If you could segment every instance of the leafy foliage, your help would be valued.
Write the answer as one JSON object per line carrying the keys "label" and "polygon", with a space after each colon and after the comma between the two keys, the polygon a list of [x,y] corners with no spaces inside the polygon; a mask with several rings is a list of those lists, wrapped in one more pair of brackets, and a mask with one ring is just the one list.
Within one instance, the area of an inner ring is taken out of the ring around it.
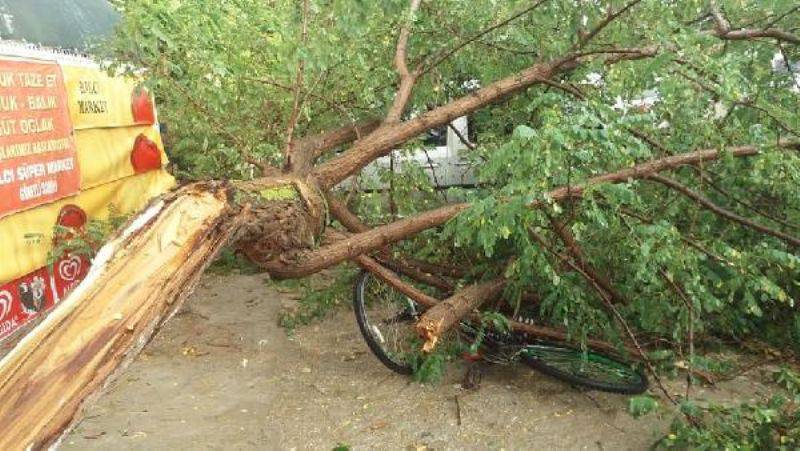
{"label": "leafy foliage", "polygon": [[[700,449],[704,450],[721,449],[751,450],[760,449],[788,450],[797,448],[800,443],[800,388],[798,375],[786,367],[774,373],[775,380],[784,388],[786,392],[776,394],[763,401],[744,403],[737,406],[727,406],[712,404],[704,407],[691,402],[684,402],[680,409],[688,416],[679,416],[672,424],[670,433],[658,443],[659,447],[669,449]],[[693,422],[686,419],[691,418]]]}
{"label": "leafy foliage", "polygon": [[[442,195],[419,167],[399,174],[382,170],[379,175],[391,193],[360,193],[352,183],[350,201],[372,226],[455,200],[468,200],[473,206],[441,229],[428,230],[394,249],[432,262],[456,262],[468,268],[469,279],[506,276],[508,310],[517,312],[525,292],[536,292],[541,320],[565,328],[576,341],[596,336],[620,343],[634,336],[651,343],[649,355],[662,354],[658,367],[674,372],[678,360],[703,369],[715,365],[695,352],[695,343],[717,337],[741,340],[756,337],[800,351],[800,256],[796,245],[718,214],[676,190],[648,178],[586,187],[582,197],[556,201],[547,193],[559,187],[580,187],[592,178],[659,158],[705,149],[724,149],[716,162],[677,167],[668,177],[726,211],[793,237],[800,233],[800,154],[780,144],[800,137],[800,46],[770,38],[722,40],[708,0],[632,1],[628,10],[618,1],[551,0],[503,26],[486,30],[532,4],[528,1],[445,0],[425,3],[413,20],[408,61],[431,63],[416,82],[407,114],[410,118],[541,61],[551,61],[578,50],[594,57],[563,75],[471,115],[471,126],[478,131],[476,148],[462,155],[476,167],[477,188]],[[132,64],[146,71],[167,125],[170,154],[186,178],[255,176],[246,154],[279,166],[288,138],[299,60],[306,71],[296,135],[301,136],[384,114],[394,98],[397,78],[393,66],[397,31],[406,20],[407,0],[310,0],[309,36],[301,38],[302,9],[296,1],[194,0],[115,0],[124,17],[115,37],[104,49],[117,68]],[[772,424],[796,425],[796,410],[786,411],[792,400],[734,410],[714,409],[706,431],[676,425],[674,445],[726,446],[739,434],[755,446],[791,446],[792,434],[774,440]],[[796,30],[800,13],[793,0],[728,0],[716,2],[733,28]],[[653,57],[615,61],[610,49],[656,48]],[[612,300],[583,269],[593,267],[616,289]],[[759,149],[756,156],[736,159],[728,149],[748,145]],[[631,409],[639,415],[655,406],[643,397]],[[562,239],[561,226],[578,244],[580,256]],[[442,359],[434,357],[422,367],[436,375]],[[416,151],[422,142],[411,139],[397,154]],[[318,306],[336,302],[338,294],[316,296]],[[609,17],[615,18],[595,36],[589,31]],[[314,308],[296,318],[318,317]]]}

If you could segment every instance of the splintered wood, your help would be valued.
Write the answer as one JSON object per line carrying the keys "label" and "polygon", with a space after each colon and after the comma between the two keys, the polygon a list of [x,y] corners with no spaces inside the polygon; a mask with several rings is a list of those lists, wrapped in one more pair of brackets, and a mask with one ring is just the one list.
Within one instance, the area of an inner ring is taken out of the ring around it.
{"label": "splintered wood", "polygon": [[157,328],[173,314],[194,285],[198,277],[235,230],[224,190],[189,186],[151,206],[100,251],[86,280],[0,362],[0,420],[5,426],[0,438],[0,449],[41,448],[56,444],[78,417],[83,405],[120,369],[127,365],[149,340]]}
{"label": "splintered wood", "polygon": [[449,298],[427,310],[417,322],[416,329],[419,336],[425,341],[422,348],[425,353],[433,350],[443,333],[449,330],[464,317],[485,302],[498,296],[503,290],[506,282],[502,279],[497,279],[485,283],[472,285],[461,290]]}

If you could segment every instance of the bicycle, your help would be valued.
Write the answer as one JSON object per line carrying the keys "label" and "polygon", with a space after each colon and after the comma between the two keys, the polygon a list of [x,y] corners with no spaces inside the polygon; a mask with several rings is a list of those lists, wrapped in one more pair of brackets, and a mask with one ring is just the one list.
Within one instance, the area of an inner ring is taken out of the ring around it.
{"label": "bicycle", "polygon": [[[643,371],[621,357],[587,347],[583,349],[570,343],[543,340],[513,332],[502,332],[486,328],[469,321],[463,321],[459,324],[458,333],[467,340],[479,343],[480,358],[491,362],[502,363],[518,361],[538,371],[571,384],[607,392],[630,395],[643,393],[648,387],[648,380]],[[413,374],[421,343],[413,327],[424,310],[419,304],[390,286],[378,277],[367,271],[362,271],[356,281],[354,288],[354,310],[360,331],[372,353],[389,369],[404,376]],[[517,318],[524,322],[532,322],[530,318]]]}

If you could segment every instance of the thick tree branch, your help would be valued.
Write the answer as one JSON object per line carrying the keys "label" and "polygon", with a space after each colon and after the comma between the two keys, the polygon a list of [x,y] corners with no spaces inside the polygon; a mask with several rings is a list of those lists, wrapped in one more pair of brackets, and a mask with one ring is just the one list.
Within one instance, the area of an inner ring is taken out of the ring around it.
{"label": "thick tree branch", "polygon": [[[364,253],[368,253],[426,230],[444,224],[469,207],[469,203],[460,203],[443,207],[410,217],[351,236],[344,240],[333,242],[314,250],[300,251],[290,259],[282,259],[269,262],[260,262],[264,269],[277,278],[294,278],[309,275]],[[756,155],[759,151],[755,146],[742,146],[729,149],[724,153],[715,149],[709,149],[671,156],[639,164],[629,168],[591,178],[579,185],[563,186],[543,194],[542,198],[529,204],[529,208],[538,208],[547,204],[547,200],[556,201],[581,197],[586,189],[599,184],[608,183],[620,183],[632,180],[646,178],[659,172],[682,166],[715,160],[726,153],[736,157]],[[784,147],[793,147],[798,144],[792,142],[783,142]]]}
{"label": "thick tree branch", "polygon": [[319,158],[327,152],[340,146],[360,139],[377,129],[380,125],[380,120],[366,120],[361,122],[349,124],[336,129],[305,137],[295,141],[294,145],[301,152],[311,151],[314,159]]}
{"label": "thick tree branch", "polygon": [[359,266],[377,276],[395,289],[399,291],[423,306],[429,308],[438,304],[439,300],[430,296],[413,286],[404,282],[398,275],[391,270],[385,267],[373,258],[363,255],[355,257],[355,261]]}
{"label": "thick tree branch", "polygon": [[[579,185],[560,187],[549,192],[544,195],[553,200],[558,200],[581,197],[586,189],[592,186],[604,183],[619,183],[627,181],[646,178],[653,174],[681,166],[696,164],[703,162],[715,160],[724,154],[716,149],[707,149],[693,152],[665,157],[636,165],[630,168],[594,177]],[[736,157],[752,156],[758,154],[759,150],[754,146],[741,146],[728,149],[727,152]],[[534,201],[530,206],[535,207],[541,206],[545,201]]]}
{"label": "thick tree branch", "polygon": [[295,256],[285,256],[281,259],[268,262],[258,262],[272,276],[278,278],[295,278],[309,275],[362,254],[373,251],[428,229],[444,224],[470,205],[461,203],[444,207],[404,219],[361,233],[353,235],[347,238],[321,247],[312,251],[301,251]]}
{"label": "thick tree branch", "polygon": [[[599,54],[613,55],[617,52],[614,48],[605,50],[571,54],[562,58],[543,63],[536,64],[516,74],[500,80],[449,103],[410,120],[382,127],[360,141],[342,155],[315,168],[311,173],[323,190],[328,190],[352,175],[375,159],[387,154],[400,145],[430,129],[446,125],[456,118],[466,115],[497,102],[537,84],[546,83],[555,76],[572,70]],[[631,49],[625,49],[625,53],[630,53]]]}
{"label": "thick tree branch", "polygon": [[439,107],[411,120],[383,127],[364,138],[344,154],[319,166],[312,171],[312,175],[317,179],[322,189],[327,190],[349,177],[375,159],[386,154],[398,146],[428,130],[445,125],[459,117],[479,109],[551,77],[556,73],[566,71],[576,66],[575,60],[559,60],[552,62],[535,65],[524,71],[499,81],[443,106]]}
{"label": "thick tree branch", "polygon": [[770,38],[789,43],[800,45],[800,37],[789,32],[774,28],[753,29],[747,28],[732,29],[730,22],[726,19],[719,6],[715,0],[710,1],[711,14],[715,22],[715,35],[719,38],[725,40],[752,40],[762,38]]}
{"label": "thick tree branch", "polygon": [[[441,276],[457,278],[463,278],[467,273],[459,268],[445,266],[435,263],[406,258],[397,258],[391,257],[388,253],[380,257],[388,259],[383,264],[395,265],[394,270],[398,270],[397,267],[408,268],[409,273],[404,274],[414,278],[414,273],[422,273],[434,276]],[[334,195],[329,192],[326,197],[331,215],[335,218],[350,231],[356,233],[368,232],[371,228],[365,224],[354,214],[349,210],[345,204]],[[421,281],[448,291],[453,288],[450,284],[440,277],[436,277],[437,280],[431,279]]]}
{"label": "thick tree branch", "polygon": [[313,162],[327,152],[339,146],[355,141],[377,129],[380,125],[380,120],[368,120],[362,122],[345,125],[339,128],[322,132],[321,133],[293,140],[291,144],[292,148],[290,152],[293,156],[293,171],[299,175],[305,175],[313,168]]}
{"label": "thick tree branch", "polygon": [[682,194],[699,205],[719,216],[760,232],[777,238],[791,245],[796,247],[800,246],[800,239],[780,231],[775,230],[762,225],[741,216],[723,208],[715,204],[701,194],[694,191],[684,185],[673,179],[656,174],[646,177]]}
{"label": "thick tree branch", "polygon": [[[431,273],[426,272],[413,265],[405,261],[393,258],[389,250],[385,249],[380,251],[376,257],[380,262],[395,271],[405,275],[415,280],[437,288],[445,292],[450,292],[453,288],[452,284],[446,280]],[[369,231],[370,227],[365,224],[354,214],[347,208],[345,204],[338,199],[331,193],[327,193],[326,197],[331,215],[335,218],[350,231],[356,233],[361,233]]]}
{"label": "thick tree branch", "polygon": [[[426,294],[406,283],[388,268],[384,267],[372,258],[360,255],[356,260],[357,264],[370,272],[427,309],[436,306],[440,301]],[[571,342],[570,337],[565,331],[551,327],[524,323],[510,319],[508,323],[511,330],[531,338],[547,339],[559,342]],[[620,349],[611,344],[604,341],[589,338],[585,343],[594,349],[615,355],[619,353]],[[468,319],[480,323],[480,316],[476,314],[470,314]],[[635,349],[625,346],[624,351],[635,357]]]}

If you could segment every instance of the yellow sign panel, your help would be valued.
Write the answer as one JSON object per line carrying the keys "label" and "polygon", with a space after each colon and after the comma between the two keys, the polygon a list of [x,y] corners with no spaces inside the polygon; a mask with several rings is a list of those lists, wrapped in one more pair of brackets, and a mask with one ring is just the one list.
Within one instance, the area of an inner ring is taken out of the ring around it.
{"label": "yellow sign panel", "polygon": [[78,130],[89,128],[124,127],[135,125],[151,125],[155,123],[155,110],[152,98],[146,90],[137,88],[138,82],[134,79],[126,77],[112,77],[98,68],[87,66],[72,66],[64,65],[63,69],[69,103],[69,107],[74,128]]}
{"label": "yellow sign panel", "polygon": [[172,188],[175,182],[173,177],[164,171],[150,171],[145,173],[104,184],[88,190],[84,190],[81,194],[0,219],[0,255],[7,256],[0,265],[0,284],[10,281],[36,270],[46,265],[48,254],[52,248],[53,234],[56,224],[64,218],[64,212],[70,213],[81,212],[89,219],[107,219],[112,204],[116,212],[123,214],[132,213],[142,208],[150,199]]}
{"label": "yellow sign panel", "polygon": [[159,168],[167,162],[159,132],[152,126],[77,130],[75,135],[77,144],[79,165],[81,170],[81,189],[90,188],[142,172],[146,170]]}

